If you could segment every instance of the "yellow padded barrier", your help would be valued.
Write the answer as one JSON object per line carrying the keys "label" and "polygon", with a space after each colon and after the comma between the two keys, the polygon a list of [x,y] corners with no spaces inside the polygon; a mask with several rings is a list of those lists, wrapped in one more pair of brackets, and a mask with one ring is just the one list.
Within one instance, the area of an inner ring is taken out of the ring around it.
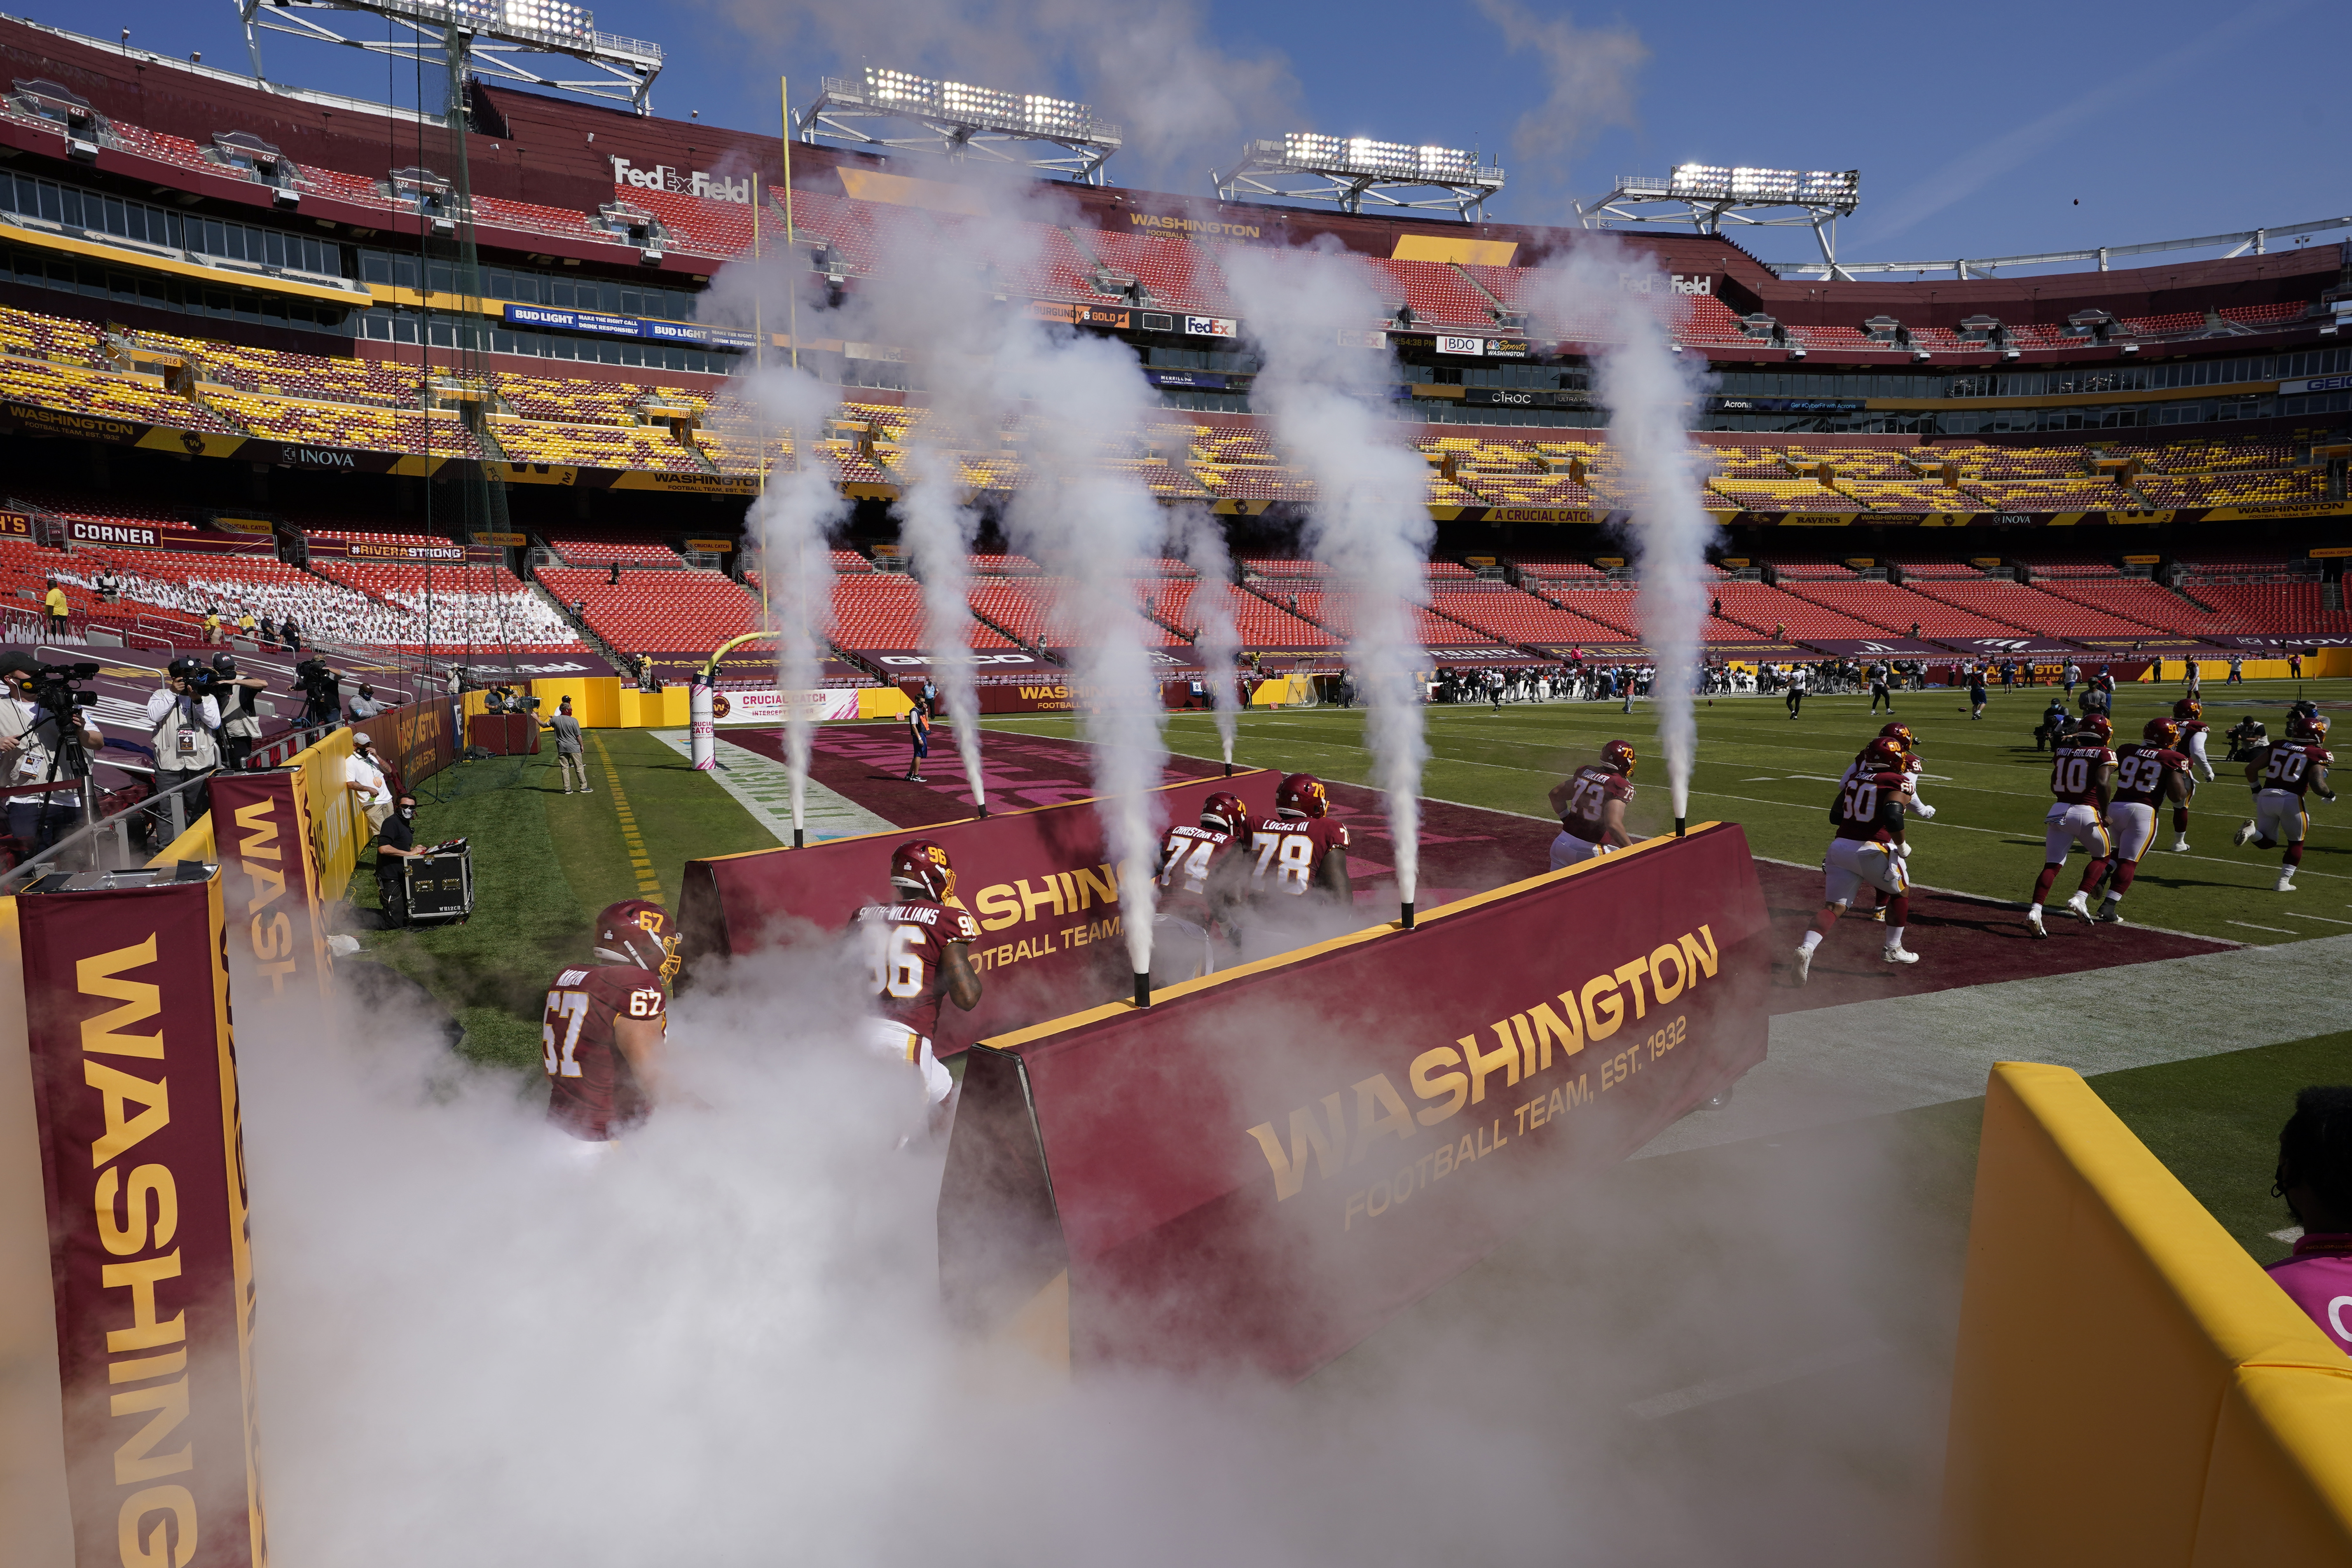
{"label": "yellow padded barrier", "polygon": [[1953,1568],[2084,1568],[2087,1565],[2352,1564],[2352,1361],[2337,1350],[2071,1069],[2014,1062],[1995,1067],[1988,1087],[1955,1376],[1946,1481],[1943,1556]]}

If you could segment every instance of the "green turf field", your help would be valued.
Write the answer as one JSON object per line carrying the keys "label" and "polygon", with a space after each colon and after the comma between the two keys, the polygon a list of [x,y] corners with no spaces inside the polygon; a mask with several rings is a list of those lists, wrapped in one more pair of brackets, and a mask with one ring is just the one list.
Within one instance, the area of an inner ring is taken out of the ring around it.
{"label": "green turf field", "polygon": [[[592,794],[564,796],[551,751],[538,757],[462,763],[430,781],[421,792],[415,834],[420,845],[466,836],[473,845],[477,913],[463,926],[361,933],[371,952],[415,977],[448,1005],[467,1029],[467,1051],[480,1061],[537,1071],[541,1058],[540,1017],[547,981],[558,968],[587,957],[587,927],[595,911],[618,900],[644,895],[675,906],[682,868],[690,858],[773,847],[777,840],[722,790],[646,731],[590,731],[587,755]],[[363,851],[347,896],[362,911],[377,908],[373,851]]]}
{"label": "green turf field", "polygon": [[[2274,893],[2279,854],[2231,847],[2230,834],[2250,813],[2248,794],[2219,736],[2250,711],[2281,735],[2285,705],[2300,693],[2325,703],[2352,701],[2352,679],[2206,684],[2205,716],[2215,731],[2208,748],[2219,776],[2191,804],[2190,853],[2173,855],[2168,816],[2124,906],[2126,921],[2226,940],[2265,943],[2352,932],[2352,804],[2315,805],[2297,891]],[[1926,766],[1925,795],[1938,816],[1910,827],[1913,877],[1923,885],[2024,902],[2043,859],[2042,816],[2048,806],[2046,754],[2036,753],[2032,735],[2051,688],[1993,695],[1981,721],[1968,717],[1964,693],[1939,689],[1900,694],[1896,716],[1916,731]],[[1818,866],[1828,834],[1825,813],[1837,779],[1878,726],[1864,696],[1808,698],[1793,721],[1778,698],[1725,698],[1701,706],[1690,817],[1740,821],[1759,856]],[[1650,703],[1637,701],[1630,718],[1613,703],[1432,706],[1424,795],[1468,805],[1544,817],[1548,787],[1613,736],[1630,739],[1643,756],[1631,820],[1636,833],[1664,831],[1672,822]],[[1365,784],[1371,778],[1360,710],[1255,710],[1243,716],[1235,762]],[[2137,737],[2147,719],[2169,712],[2179,687],[2125,686],[2114,707],[2117,737]],[[1168,731],[1171,749],[1201,757],[1219,754],[1211,718],[1173,715]],[[991,727],[1061,735],[1075,732],[1068,717],[991,720]],[[2061,877],[2057,897],[2072,892],[2080,873]]]}

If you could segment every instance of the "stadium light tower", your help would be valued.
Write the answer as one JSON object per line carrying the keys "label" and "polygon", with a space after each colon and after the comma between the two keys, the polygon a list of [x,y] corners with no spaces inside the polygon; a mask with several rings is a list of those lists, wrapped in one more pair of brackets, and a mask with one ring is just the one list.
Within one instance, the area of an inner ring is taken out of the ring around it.
{"label": "stadium light tower", "polygon": [[[658,43],[597,32],[590,10],[564,0],[233,0],[243,25],[256,79],[266,80],[258,34],[267,31],[446,67],[454,83],[488,74],[512,82],[624,102],[640,115],[651,114],[650,89],[664,62]],[[352,37],[328,18],[337,12],[384,17],[408,34],[378,39]],[[559,60],[589,68],[594,75],[568,74]]]}
{"label": "stadium light tower", "polygon": [[1583,226],[1590,228],[1631,225],[1689,223],[1699,234],[1721,237],[1726,223],[1755,226],[1809,226],[1813,231],[1830,277],[1846,279],[1835,258],[1835,220],[1854,211],[1858,204],[1858,171],[1829,172],[1687,164],[1675,166],[1668,176],[1621,175],[1609,194],[1577,206]]}
{"label": "stadium light tower", "polygon": [[1096,184],[1103,184],[1102,166],[1123,144],[1120,127],[1096,118],[1089,105],[1036,94],[1019,94],[883,68],[866,67],[861,80],[823,78],[818,97],[794,117],[800,140],[813,143],[823,138],[856,145],[902,151],[928,151],[958,160],[973,157]]}
{"label": "stadium light tower", "polygon": [[[1278,140],[1251,141],[1231,172],[1212,174],[1221,200],[1253,195],[1333,203],[1350,214],[1360,214],[1367,201],[1376,206],[1423,210],[1453,209],[1463,221],[1484,220],[1484,202],[1501,192],[1507,176],[1498,164],[1481,164],[1477,153],[1428,145],[1391,143],[1363,137],[1346,138],[1309,132],[1291,132]],[[1408,199],[1397,193],[1419,189],[1443,191],[1444,195]]]}

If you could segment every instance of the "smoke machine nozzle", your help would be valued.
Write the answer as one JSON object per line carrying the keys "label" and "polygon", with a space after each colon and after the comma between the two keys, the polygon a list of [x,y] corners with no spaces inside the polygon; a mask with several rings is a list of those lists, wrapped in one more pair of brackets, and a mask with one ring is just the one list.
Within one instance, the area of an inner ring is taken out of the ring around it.
{"label": "smoke machine nozzle", "polygon": [[1675,816],[1675,837],[1679,838],[1685,837],[1685,818],[1682,816]]}
{"label": "smoke machine nozzle", "polygon": [[804,828],[795,826],[793,836],[793,847],[797,850],[805,847],[804,837]]}
{"label": "smoke machine nozzle", "polygon": [[1151,1005],[1150,995],[1151,984],[1150,972],[1137,972],[1134,975],[1134,1005],[1139,1008],[1149,1008]]}
{"label": "smoke machine nozzle", "polygon": [[1401,929],[1407,931],[1415,930],[1415,903],[1410,900],[1401,902]]}

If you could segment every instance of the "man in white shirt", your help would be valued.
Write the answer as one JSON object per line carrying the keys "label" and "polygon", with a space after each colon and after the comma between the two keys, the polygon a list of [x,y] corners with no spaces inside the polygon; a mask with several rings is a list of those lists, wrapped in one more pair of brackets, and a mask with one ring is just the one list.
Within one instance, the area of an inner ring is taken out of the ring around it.
{"label": "man in white shirt", "polygon": [[354,732],[352,752],[346,762],[346,790],[354,795],[372,833],[380,829],[393,809],[393,799],[381,762],[375,753],[372,738],[364,732]]}
{"label": "man in white shirt", "polygon": [[[216,699],[206,691],[214,674],[200,658],[184,657],[173,659],[165,669],[162,686],[151,696],[145,710],[156,759],[155,786],[159,794],[215,771],[221,759],[220,732],[222,721]],[[201,785],[184,795],[183,818],[191,822],[206,808]]]}
{"label": "man in white shirt", "polygon": [[[15,787],[49,783],[59,729],[53,715],[32,700],[30,677],[37,665],[30,654],[13,651],[0,655],[0,681],[5,681],[5,694],[0,694],[0,777]],[[75,791],[46,792],[6,795],[6,829],[29,851],[37,852],[81,824],[80,802]],[[85,721],[82,727],[83,745],[93,752],[105,743],[101,732]],[[58,779],[69,780],[73,775],[58,768]]]}

